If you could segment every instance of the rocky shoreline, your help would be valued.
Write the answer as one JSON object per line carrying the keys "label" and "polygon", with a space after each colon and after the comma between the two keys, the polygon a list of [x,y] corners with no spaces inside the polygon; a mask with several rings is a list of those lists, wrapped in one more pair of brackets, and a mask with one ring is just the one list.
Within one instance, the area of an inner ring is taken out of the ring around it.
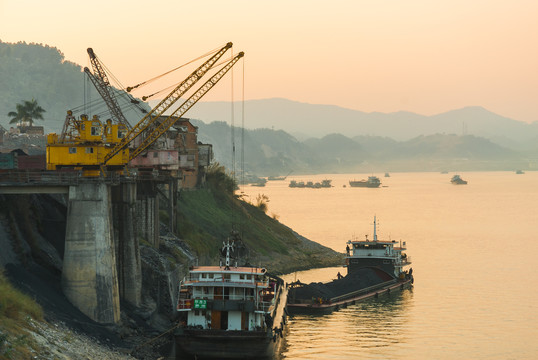
{"label": "rocky shoreline", "polygon": [[[19,197],[9,199],[0,194],[0,245],[3,250],[0,254],[0,268],[4,267],[4,274],[14,286],[34,299],[44,310],[45,322],[29,320],[25,327],[36,348],[32,354],[33,359],[163,359],[170,358],[175,311],[174,306],[178,282],[185,274],[194,256],[187,245],[161,225],[161,244],[158,249],[146,244],[140,244],[143,279],[142,306],[134,307],[127,303],[121,302],[121,322],[107,325],[94,322],[72,305],[63,294],[61,286],[62,252],[58,250],[62,235],[60,231],[65,213],[62,202],[37,195],[29,196],[22,201]],[[256,259],[269,269],[284,273],[316,267],[334,266],[343,260],[344,256],[294,233],[293,235],[301,244],[285,257],[268,257]],[[9,349],[10,343],[4,341],[0,346],[0,359],[3,349]],[[180,252],[183,261],[169,261]],[[11,335],[8,339],[17,338]]]}

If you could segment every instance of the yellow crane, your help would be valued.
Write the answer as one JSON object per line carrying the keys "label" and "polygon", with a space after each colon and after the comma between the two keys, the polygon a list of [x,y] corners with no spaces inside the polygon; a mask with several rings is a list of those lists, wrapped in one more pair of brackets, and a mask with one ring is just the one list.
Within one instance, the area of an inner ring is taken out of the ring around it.
{"label": "yellow crane", "polygon": [[107,170],[123,170],[128,163],[147,149],[202,97],[245,55],[242,51],[226,63],[207,81],[200,88],[169,115],[164,116],[164,112],[173,105],[205,75],[232,46],[232,43],[228,43],[194,71],[173,90],[156,106],[128,131],[124,132],[119,131],[121,124],[114,124],[110,121],[103,125],[96,116],[90,121],[86,115],[82,115],[80,120],[75,119],[69,111],[64,128],[65,133],[59,138],[57,134],[49,134],[47,138],[47,170],[57,170],[63,168],[72,168],[82,170],[85,176],[97,176]]}
{"label": "yellow crane", "polygon": [[93,75],[87,66],[83,69],[105,102],[112,116],[118,123],[122,124],[125,128],[130,129],[131,127],[128,121],[123,114],[112,89],[103,65],[96,55],[92,48],[88,48],[87,50],[93,70]]}

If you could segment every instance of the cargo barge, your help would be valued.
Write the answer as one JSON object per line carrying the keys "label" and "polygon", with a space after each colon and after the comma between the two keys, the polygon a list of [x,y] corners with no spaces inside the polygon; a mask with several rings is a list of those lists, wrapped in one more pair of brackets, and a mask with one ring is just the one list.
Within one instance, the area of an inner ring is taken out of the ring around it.
{"label": "cargo barge", "polygon": [[288,314],[309,313],[323,313],[332,311],[351,304],[382,295],[394,293],[406,289],[411,288],[414,281],[412,268],[406,269],[412,262],[405,252],[406,248],[406,242],[398,242],[394,240],[382,241],[377,238],[376,220],[374,216],[374,231],[373,240],[368,239],[368,235],[364,240],[348,240],[346,247],[346,261],[347,273],[345,277],[338,273],[336,280],[324,283],[318,283],[305,284],[298,281],[288,284],[289,292],[287,308]]}

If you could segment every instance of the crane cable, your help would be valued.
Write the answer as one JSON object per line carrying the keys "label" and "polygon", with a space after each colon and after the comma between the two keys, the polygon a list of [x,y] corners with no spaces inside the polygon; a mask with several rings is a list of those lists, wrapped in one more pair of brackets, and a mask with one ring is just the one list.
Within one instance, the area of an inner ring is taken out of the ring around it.
{"label": "crane cable", "polygon": [[109,86],[111,95],[115,97],[127,98],[127,102],[134,105],[140,111],[145,114],[147,111],[138,105],[139,101],[135,99],[132,95],[128,93],[122,83],[114,75],[106,65],[102,62],[98,56],[94,54],[95,57],[104,69],[106,74],[110,77],[120,90],[116,91],[109,81]]}
{"label": "crane cable", "polygon": [[[126,90],[128,93],[137,88],[146,85],[179,69],[194,62],[199,60],[212,54],[215,53],[222,48],[222,46],[210,51],[205,54],[198,57],[190,61],[175,68],[155,77],[145,81],[136,85],[127,87]],[[155,94],[151,95],[152,96]]]}
{"label": "crane cable", "polygon": [[[231,99],[230,97],[231,105],[231,133],[232,155],[232,177],[234,185],[235,186],[236,179],[235,156],[235,135],[234,112],[234,69],[232,68],[230,73],[231,77]],[[235,217],[237,212],[237,206],[232,195],[232,229],[234,230]],[[233,58],[233,48],[231,51],[231,55]],[[235,192],[235,188],[232,191],[232,193]]]}
{"label": "crane cable", "polygon": [[[245,143],[244,139],[245,119],[245,102],[244,97],[245,99],[244,93],[245,94],[244,90],[245,86],[245,59],[243,59],[242,66],[243,64],[242,73],[242,91],[241,98],[242,96],[241,102],[242,106],[241,113],[241,173],[240,182],[243,187],[245,183],[244,152],[244,147]],[[240,230],[241,238],[243,238],[246,218],[244,215],[240,224]]]}
{"label": "crane cable", "polygon": [[[148,95],[142,96],[142,100],[145,101],[149,98],[161,93],[162,93],[178,86],[181,82],[177,82],[177,83],[171,85],[167,87],[157,91],[155,93]],[[230,56],[230,58],[228,58],[220,62],[213,65],[212,68],[217,68],[217,67],[230,61],[233,57],[234,56]],[[233,73],[233,68],[232,71]]]}

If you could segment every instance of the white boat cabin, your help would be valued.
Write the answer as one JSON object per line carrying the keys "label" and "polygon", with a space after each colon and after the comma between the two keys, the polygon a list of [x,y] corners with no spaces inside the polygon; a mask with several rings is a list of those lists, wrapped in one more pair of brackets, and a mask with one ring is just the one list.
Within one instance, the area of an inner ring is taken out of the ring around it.
{"label": "white boat cabin", "polygon": [[180,283],[180,290],[177,311],[188,311],[186,325],[206,329],[233,330],[246,330],[250,331],[266,329],[265,316],[273,310],[275,301],[274,295],[276,283],[267,276],[265,268],[251,267],[216,266],[195,266],[190,269],[189,276]]}
{"label": "white boat cabin", "polygon": [[395,277],[400,277],[404,272],[403,267],[411,264],[411,258],[404,253],[406,249],[406,242],[397,242],[394,240],[384,241],[378,240],[376,229],[376,221],[374,216],[374,233],[373,240],[369,240],[367,234],[364,240],[360,240],[354,239],[347,241],[346,250],[346,262],[350,267],[350,263],[355,268],[360,268],[362,265],[367,266],[375,266],[378,264],[383,268],[394,268],[393,272]]}

